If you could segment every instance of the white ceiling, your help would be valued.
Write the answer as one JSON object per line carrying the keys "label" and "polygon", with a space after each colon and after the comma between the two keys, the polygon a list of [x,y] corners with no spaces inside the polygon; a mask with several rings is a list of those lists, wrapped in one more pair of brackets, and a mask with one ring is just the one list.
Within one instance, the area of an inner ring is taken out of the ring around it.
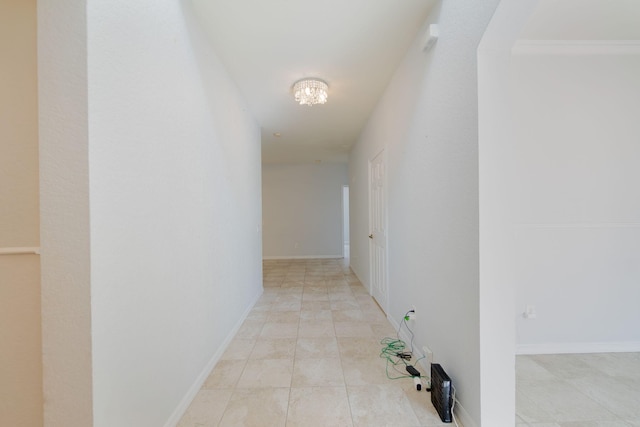
{"label": "white ceiling", "polygon": [[[437,0],[192,0],[197,14],[216,53],[242,92],[262,129],[263,162],[345,162],[348,152],[388,83],[393,72]],[[329,96],[326,105],[300,106],[293,99],[291,92],[292,83],[304,77],[318,77],[329,84]]]}

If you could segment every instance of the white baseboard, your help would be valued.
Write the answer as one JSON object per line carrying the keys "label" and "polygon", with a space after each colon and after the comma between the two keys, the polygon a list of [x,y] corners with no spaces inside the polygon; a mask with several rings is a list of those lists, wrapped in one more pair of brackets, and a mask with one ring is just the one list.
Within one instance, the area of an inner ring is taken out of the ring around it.
{"label": "white baseboard", "polygon": [[590,353],[607,353],[630,352],[640,352],[640,342],[597,342],[593,343],[554,343],[532,344],[520,344],[516,346],[516,355],[542,354],[567,354]]}
{"label": "white baseboard", "polygon": [[262,287],[260,292],[255,296],[237,323],[230,331],[220,347],[214,354],[201,372],[171,415],[163,427],[175,427],[178,423],[202,386],[236,334],[244,321],[253,308],[263,292]]}
{"label": "white baseboard", "polygon": [[320,255],[298,256],[263,256],[263,260],[276,260],[299,259],[342,259],[344,255],[340,254],[335,255]]}
{"label": "white baseboard", "polygon": [[453,411],[459,426],[462,427],[477,427],[476,423],[473,420],[462,405],[460,403],[456,403]]}

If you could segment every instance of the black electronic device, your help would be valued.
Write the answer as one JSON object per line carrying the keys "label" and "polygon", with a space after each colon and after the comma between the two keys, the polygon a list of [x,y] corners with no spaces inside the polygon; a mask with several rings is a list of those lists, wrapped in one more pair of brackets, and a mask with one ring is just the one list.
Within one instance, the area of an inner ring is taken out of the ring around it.
{"label": "black electronic device", "polygon": [[440,364],[431,364],[431,401],[443,422],[448,423],[452,422],[452,411],[453,401],[451,380],[443,369]]}

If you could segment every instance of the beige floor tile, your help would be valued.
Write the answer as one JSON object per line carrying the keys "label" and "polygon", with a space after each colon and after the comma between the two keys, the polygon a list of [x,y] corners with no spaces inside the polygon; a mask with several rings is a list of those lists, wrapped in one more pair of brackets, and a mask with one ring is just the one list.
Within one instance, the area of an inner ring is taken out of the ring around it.
{"label": "beige floor tile", "polygon": [[[590,421],[564,422],[556,423],[560,427],[629,427],[629,424],[627,422],[620,420],[611,420],[609,421]],[[538,424],[534,424],[534,427],[538,427]]]}
{"label": "beige floor tile", "polygon": [[333,357],[339,357],[340,355],[336,337],[313,337],[307,338],[303,337],[299,337],[297,341],[295,356],[296,360],[301,359],[309,359]]}
{"label": "beige floor tile", "polygon": [[321,311],[330,311],[331,309],[331,303],[326,301],[306,301],[304,302],[303,302],[301,307],[302,311],[316,311],[320,310]]}
{"label": "beige floor tile", "polygon": [[330,306],[331,306],[331,310],[335,311],[344,310],[359,309],[360,307],[356,300],[352,297],[347,297],[349,298],[345,298],[335,301],[331,301]]}
{"label": "beige floor tile", "polygon": [[301,320],[299,325],[298,336],[301,337],[330,337],[335,336],[335,332],[334,328],[333,321],[329,320],[313,321],[309,321]]}
{"label": "beige floor tile", "polygon": [[232,360],[247,359],[249,356],[255,344],[256,339],[250,339],[234,338],[229,345],[222,356],[220,360]]}
{"label": "beige floor tile", "polygon": [[281,285],[284,288],[301,288],[305,285],[304,280],[305,279],[296,280],[284,279],[284,280]]}
{"label": "beige floor tile", "polygon": [[272,311],[300,311],[302,307],[302,305],[301,301],[280,301],[273,303],[273,304],[271,308]]}
{"label": "beige floor tile", "polygon": [[363,313],[360,309],[351,309],[349,310],[340,310],[332,311],[332,317],[334,322],[341,322],[362,321],[366,319]]}
{"label": "beige floor tile", "polygon": [[356,300],[360,306],[373,306],[376,304],[375,303],[372,298],[368,293],[354,293],[353,296]]}
{"label": "beige floor tile", "polygon": [[333,358],[309,359],[295,359],[292,381],[292,387],[302,387],[345,386],[340,359],[337,357]]}
{"label": "beige floor tile", "polygon": [[349,284],[348,283],[344,278],[344,276],[338,273],[339,274],[333,274],[325,275],[325,280],[327,280],[327,286],[339,286],[348,288]]}
{"label": "beige floor tile", "polygon": [[321,286],[326,287],[327,284],[325,280],[321,278],[311,277],[306,277],[304,281],[305,286],[311,285],[314,286]]}
{"label": "beige floor tile", "polygon": [[263,287],[266,288],[272,288],[279,287],[282,283],[284,279],[285,278],[265,278],[267,277],[263,278]]}
{"label": "beige floor tile", "polygon": [[290,323],[294,323],[300,321],[300,311],[273,311],[268,313],[268,318],[264,320],[269,322]]}
{"label": "beige floor tile", "polygon": [[292,388],[290,396],[286,427],[322,427],[333,426],[348,427],[352,426],[351,414],[346,391],[344,387],[310,387],[306,388]]}
{"label": "beige floor tile", "polygon": [[246,339],[257,338],[261,332],[264,322],[255,320],[246,320],[239,329],[235,337],[236,338]]}
{"label": "beige floor tile", "polygon": [[424,389],[424,388],[418,392],[412,379],[408,378],[406,379],[395,380],[393,384],[401,387],[403,390],[421,426],[427,426],[431,427],[436,426],[450,426],[453,424],[447,423],[443,423],[440,418],[437,411],[431,403],[431,394]]}
{"label": "beige floor tile", "polygon": [[312,293],[310,294],[304,294],[302,299],[303,303],[314,302],[329,302],[329,296],[326,294],[318,294]]}
{"label": "beige floor tile", "polygon": [[343,279],[347,281],[347,283],[353,283],[362,285],[361,284],[360,279],[354,274],[345,274]]}
{"label": "beige floor tile", "polygon": [[204,389],[225,389],[232,388],[236,385],[246,363],[246,359],[240,359],[236,360],[220,360],[216,365],[202,387]]}
{"label": "beige floor tile", "polygon": [[636,419],[640,420],[640,379],[633,377],[613,377],[602,375],[596,378],[581,378],[567,381],[572,385],[617,416],[624,419]]}
{"label": "beige floor tile", "polygon": [[268,310],[260,311],[253,310],[247,315],[246,320],[253,321],[259,321],[263,322],[267,320],[269,316],[270,312]]}
{"label": "beige floor tile", "polygon": [[259,338],[293,338],[297,337],[298,333],[298,322],[288,322],[284,323],[280,322],[265,322]]}
{"label": "beige floor tile", "polygon": [[265,279],[263,282],[263,287],[268,288],[280,287],[282,283],[283,280],[279,280]]}
{"label": "beige floor tile", "polygon": [[228,402],[227,407],[218,427],[258,427],[271,426],[276,427],[285,425],[289,398],[289,388],[254,388],[250,389],[236,389]]}
{"label": "beige floor tile", "polygon": [[362,284],[358,283],[348,283],[349,288],[351,291],[353,296],[357,298],[360,298],[364,300],[365,298],[371,300],[374,298],[369,294],[369,289],[368,287],[364,287]]}
{"label": "beige floor tile", "polygon": [[249,359],[237,384],[238,388],[290,387],[293,368],[293,360],[289,359]]}
{"label": "beige floor tile", "polygon": [[528,423],[553,422],[554,418],[553,415],[544,408],[541,403],[535,401],[530,398],[523,391],[516,389],[516,414],[523,422]]}
{"label": "beige floor tile", "polygon": [[[351,302],[355,301],[354,296],[349,293],[335,293],[330,291],[328,295],[329,295],[329,299],[330,303],[335,303],[347,300]],[[360,308],[355,304],[349,304],[349,306],[344,308],[332,308],[333,311],[352,310],[357,310]]]}
{"label": "beige floor tile", "polygon": [[384,323],[375,323],[371,322],[371,328],[373,332],[374,337],[381,339],[387,337],[391,338],[396,336],[397,332],[388,322]]}
{"label": "beige floor tile", "polygon": [[374,385],[370,386],[349,386],[347,389],[353,420],[354,427],[399,426],[418,426],[419,422],[412,408],[409,400],[401,387],[392,385]]}
{"label": "beige floor tile", "polygon": [[312,285],[306,285],[303,290],[303,295],[314,294],[328,295],[327,287],[326,286]]}
{"label": "beige floor tile", "polygon": [[[379,341],[385,337],[396,338],[396,332],[378,306],[343,260],[326,259],[306,260],[264,260],[264,292],[234,338],[180,422],[179,427],[230,426],[319,426],[363,425],[374,427],[380,425],[429,427],[451,425],[442,423],[431,404],[429,392],[416,390],[411,379],[392,380],[387,377],[385,360],[379,357],[382,346]],[[602,354],[517,356],[516,361],[517,381],[515,425],[522,427],[640,427],[640,353],[604,353]],[[406,373],[390,370],[390,377],[401,376]]]}
{"label": "beige floor tile", "polygon": [[366,322],[353,321],[349,322],[334,322],[335,333],[337,337],[363,337],[374,336],[370,323]]}
{"label": "beige floor tile", "polygon": [[594,371],[601,372],[605,375],[613,377],[625,377],[640,378],[640,353],[601,353],[599,354],[588,354],[570,355],[592,367]]}
{"label": "beige floor tile", "polygon": [[378,359],[381,351],[383,347],[379,339],[372,337],[359,337],[355,338],[349,337],[339,337],[337,338],[340,354],[343,359]]}
{"label": "beige floor tile", "polygon": [[571,379],[587,377],[599,376],[599,371],[595,370],[592,366],[579,359],[566,354],[548,354],[544,355],[538,355],[530,356],[530,358],[553,375],[565,379]]}
{"label": "beige floor tile", "polygon": [[582,392],[566,382],[561,380],[548,380],[544,381],[537,381],[528,383],[523,394],[531,402],[539,408],[544,408],[545,413],[549,415],[551,419],[539,419],[538,413],[530,408],[524,413],[522,407],[517,408],[518,413],[526,422],[539,421],[552,421],[556,422],[577,421],[605,421],[611,419],[612,413]]}
{"label": "beige floor tile", "polygon": [[331,310],[315,310],[311,311],[303,309],[300,313],[300,321],[328,321],[332,320],[332,314]]}
{"label": "beige floor tile", "polygon": [[223,415],[224,411],[231,396],[231,390],[200,390],[197,394],[182,418],[178,424],[178,427],[216,427]]}
{"label": "beige floor tile", "polygon": [[361,358],[349,359],[342,358],[341,360],[345,379],[345,383],[349,386],[373,385],[378,384],[389,384],[390,381],[386,373],[386,365],[384,360],[379,358],[365,359]]}
{"label": "beige floor tile", "polygon": [[387,320],[385,314],[374,302],[366,306],[360,305],[360,308],[366,316],[369,316],[370,321],[375,322],[383,322]]}
{"label": "beige floor tile", "polygon": [[254,304],[253,309],[257,311],[261,311],[268,310],[273,302],[274,302],[274,298],[267,296],[264,295]]}
{"label": "beige floor tile", "polygon": [[291,293],[281,294],[276,300],[273,304],[295,303],[300,303],[302,299],[302,293],[298,292],[293,292]]}
{"label": "beige floor tile", "polygon": [[529,380],[550,380],[555,378],[554,375],[545,368],[539,364],[530,356],[518,356],[516,359],[516,375],[518,381]]}
{"label": "beige floor tile", "polygon": [[252,352],[249,357],[251,359],[293,359],[296,351],[296,338],[259,338],[256,342]]}

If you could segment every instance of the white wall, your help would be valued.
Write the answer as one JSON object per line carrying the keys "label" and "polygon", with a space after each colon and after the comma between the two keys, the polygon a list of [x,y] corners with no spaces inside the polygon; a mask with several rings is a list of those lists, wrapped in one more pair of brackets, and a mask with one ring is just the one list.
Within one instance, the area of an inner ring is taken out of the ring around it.
{"label": "white wall", "polygon": [[[36,0],[26,1],[6,1],[0,3],[0,248],[39,247],[38,133]],[[25,255],[0,255],[0,425],[41,426],[43,422],[41,322],[40,306],[40,258],[33,254]]]}
{"label": "white wall", "polygon": [[[78,9],[87,10],[87,37],[83,37],[81,16],[72,14],[68,23],[65,14],[76,10],[67,4],[48,11],[64,29],[79,24],[72,43],[64,43],[51,25],[42,27],[41,40],[57,40],[41,53],[55,63],[62,49],[70,54],[63,60],[66,67],[86,65],[87,79],[66,81],[76,75],[59,73],[60,87],[89,91],[83,106],[63,104],[57,110],[53,105],[64,93],[45,93],[45,108],[40,113],[45,124],[59,111],[75,129],[86,130],[73,143],[84,156],[84,163],[61,151],[69,143],[48,141],[60,131],[58,122],[45,129],[45,148],[53,157],[44,160],[43,181],[49,183],[43,198],[53,198],[61,215],[72,215],[73,221],[42,214],[48,230],[66,229],[68,239],[88,243],[73,265],[91,273],[75,289],[61,279],[50,281],[51,291],[65,289],[70,301],[59,301],[55,308],[65,317],[75,309],[90,314],[90,319],[72,319],[85,332],[80,343],[68,331],[73,325],[55,324],[63,337],[55,351],[89,356],[89,364],[73,365],[74,360],[50,360],[50,369],[78,369],[73,378],[89,386],[64,396],[58,394],[65,377],[50,379],[50,425],[139,426],[174,425],[246,313],[261,292],[261,260],[260,139],[258,127],[230,78],[199,34],[193,16],[178,1],[77,2]],[[85,212],[76,225],[75,206],[62,206],[58,191],[73,184],[85,187],[79,196]],[[91,177],[76,175],[71,183],[48,180],[54,165],[72,172],[87,165]],[[47,258],[57,271],[67,269],[57,258]],[[59,255],[65,259],[74,252],[62,246]],[[73,420],[76,404],[86,418]],[[40,77],[47,84],[49,74]],[[68,409],[60,402],[65,397]]]}
{"label": "white wall", "polygon": [[[640,292],[640,200],[638,196],[640,140],[640,43],[622,47],[617,43],[573,46],[560,42],[538,46],[533,43],[518,46],[512,61],[514,121],[520,130],[513,142],[513,174],[507,179],[515,185],[510,198],[504,199],[504,209],[513,212],[515,265],[514,278],[517,285],[516,312],[519,352],[584,352],[589,351],[640,350],[640,312],[637,308]],[[524,319],[521,315],[526,305],[535,305],[537,319]]]}
{"label": "white wall", "polygon": [[[637,287],[630,284],[638,281],[637,198],[631,197],[638,177],[632,163],[638,159],[637,143],[638,127],[630,118],[638,116],[637,42],[598,41],[611,20],[598,27],[591,26],[593,16],[601,17],[602,2],[581,2],[577,10],[573,1],[530,1],[501,3],[483,39],[479,51],[480,163],[480,264],[482,419],[497,420],[492,425],[512,424],[514,406],[514,355],[517,324],[519,352],[564,352],[637,350],[637,332],[630,326],[639,324],[636,312],[628,301],[638,301]],[[607,14],[622,17],[619,23],[628,22],[629,1],[607,2]],[[537,319],[525,320],[522,316],[526,304],[536,305]],[[616,26],[614,34],[628,34],[629,29]],[[553,40],[560,33],[572,41]],[[552,21],[534,22],[542,17]],[[530,39],[517,41],[523,34]]]}
{"label": "white wall", "polygon": [[88,143],[86,5],[84,0],[57,1],[39,0],[37,5],[38,45],[39,153],[40,181],[41,276],[43,376],[44,402],[44,425],[89,426],[93,424],[92,403],[93,388],[92,382],[91,312]]}
{"label": "white wall", "polygon": [[388,153],[388,234],[389,314],[396,322],[414,304],[418,313],[415,330],[417,347],[427,344],[434,352],[435,361],[440,363],[452,378],[465,420],[479,424],[481,419],[480,406],[478,235],[478,125],[476,67],[476,48],[498,2],[442,2],[431,15],[423,30],[434,21],[440,25],[440,38],[429,53],[422,53],[423,32],[414,41],[351,153],[350,167],[352,267],[365,284],[369,285],[368,238],[368,161],[384,146]]}
{"label": "white wall", "polygon": [[342,205],[342,188],[348,181],[346,164],[334,163],[322,164],[264,164],[262,177],[263,211],[263,254],[265,258],[287,258],[342,257],[343,252]]}
{"label": "white wall", "polygon": [[510,85],[511,49],[539,0],[527,0],[515,2],[501,2],[483,36],[478,49],[478,96],[479,118],[478,162],[479,184],[480,294],[479,304],[480,308],[480,375],[482,424],[486,426],[506,426],[514,424],[515,402],[515,323],[512,306],[515,300],[515,284],[511,273],[514,255],[510,212],[504,209],[503,200],[510,197],[512,164],[509,160],[514,138]]}

